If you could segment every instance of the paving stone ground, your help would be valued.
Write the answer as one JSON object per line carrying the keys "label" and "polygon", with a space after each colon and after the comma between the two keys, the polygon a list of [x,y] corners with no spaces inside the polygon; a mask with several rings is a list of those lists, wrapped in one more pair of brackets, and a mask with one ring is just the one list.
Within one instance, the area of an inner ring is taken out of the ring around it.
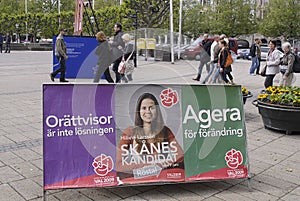
{"label": "paving stone ground", "polygon": [[[77,200],[75,201],[98,200],[104,201],[121,200],[204,200],[208,201],[241,200],[249,201],[258,200],[274,200],[289,201],[300,200],[300,134],[286,135],[281,132],[265,129],[257,109],[251,103],[263,87],[264,78],[259,76],[249,76],[250,61],[244,60],[239,60],[234,63],[233,72],[236,83],[246,87],[253,93],[254,97],[248,100],[244,106],[247,132],[247,138],[250,169],[252,177],[250,181],[243,179],[179,184],[108,188],[71,189],[47,191],[47,200],[54,201]],[[49,82],[49,74],[52,68],[52,52],[14,51],[9,54],[0,54],[0,194],[0,201],[34,201],[43,200],[43,168],[42,161],[43,157],[42,146],[42,110],[41,84]],[[177,61],[173,64],[166,62],[158,62],[151,59],[146,60],[140,56],[138,68],[134,72],[134,83],[195,83],[192,79],[197,72],[198,61]],[[92,80],[75,79],[69,81],[91,83]],[[300,75],[296,75],[295,85],[300,86]],[[275,84],[278,84],[278,75],[275,79]]]}

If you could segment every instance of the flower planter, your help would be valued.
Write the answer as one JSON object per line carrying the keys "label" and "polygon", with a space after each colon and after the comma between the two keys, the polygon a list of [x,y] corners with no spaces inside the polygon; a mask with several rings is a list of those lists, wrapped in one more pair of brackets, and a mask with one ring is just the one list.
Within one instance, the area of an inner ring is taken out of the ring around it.
{"label": "flower planter", "polygon": [[252,97],[253,95],[250,93],[246,95],[243,95],[243,104],[245,104],[248,98]]}
{"label": "flower planter", "polygon": [[300,117],[300,107],[286,106],[279,105],[267,103],[257,100],[253,100],[253,105],[257,106],[260,114],[261,114],[262,118],[265,128],[268,128],[286,132],[286,134],[290,134],[293,132],[299,132],[300,130],[300,125],[299,121]]}

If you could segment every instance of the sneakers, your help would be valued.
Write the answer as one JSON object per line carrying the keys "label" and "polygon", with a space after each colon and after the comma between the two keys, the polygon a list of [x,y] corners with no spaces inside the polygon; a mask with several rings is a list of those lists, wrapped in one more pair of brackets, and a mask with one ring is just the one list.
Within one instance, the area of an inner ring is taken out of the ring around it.
{"label": "sneakers", "polygon": [[254,73],[250,73],[250,75],[255,76],[257,75]]}
{"label": "sneakers", "polygon": [[50,78],[52,82],[56,81],[54,79],[54,77],[51,73],[50,76]]}

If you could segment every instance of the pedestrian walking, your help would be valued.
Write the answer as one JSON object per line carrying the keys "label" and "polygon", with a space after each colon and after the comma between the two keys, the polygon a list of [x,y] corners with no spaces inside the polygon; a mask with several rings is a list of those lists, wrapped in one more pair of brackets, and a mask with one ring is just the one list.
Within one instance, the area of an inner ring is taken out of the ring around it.
{"label": "pedestrian walking", "polygon": [[210,65],[210,70],[207,75],[205,79],[202,82],[202,84],[205,84],[210,78],[214,73],[216,68],[217,68],[218,60],[218,55],[221,48],[220,47],[218,43],[219,43],[220,36],[215,34],[213,43],[211,44],[210,53],[210,62],[208,62],[208,65]]}
{"label": "pedestrian walking", "polygon": [[260,52],[259,41],[261,41],[257,38],[255,38],[255,42],[251,45],[250,50],[251,61],[252,61],[250,69],[250,75],[257,75],[254,73],[257,68],[259,65],[259,55],[258,55]]}
{"label": "pedestrian walking", "polygon": [[6,46],[5,53],[10,53],[11,47],[11,37],[9,33],[7,33],[6,36]]}
{"label": "pedestrian walking", "polygon": [[276,74],[279,73],[279,65],[281,61],[280,60],[281,56],[281,52],[280,51],[276,49],[276,40],[271,40],[270,42],[269,40],[269,45],[270,49],[267,55],[266,60],[266,64],[267,64],[266,68],[266,72],[265,74],[266,76],[264,84],[265,88],[268,88],[269,86],[273,86],[273,80]]}
{"label": "pedestrian walking", "polygon": [[283,59],[282,57],[281,62],[279,66],[280,68],[280,72],[282,76],[280,82],[280,86],[291,86],[294,74],[293,76],[293,65],[295,60],[295,56],[292,53],[291,46],[292,45],[288,42],[282,44],[282,48],[284,52]]}
{"label": "pedestrian walking", "polygon": [[[222,78],[225,83],[231,83],[233,85],[235,84],[233,80],[233,76],[231,75],[232,69],[231,65],[227,66],[225,66],[226,61],[228,56],[230,53],[227,42],[224,40],[220,40],[220,46],[221,50],[219,54],[219,58],[218,62],[220,67],[220,73]],[[230,80],[230,82],[227,78],[227,75]]]}
{"label": "pedestrian walking", "polygon": [[260,73],[261,58],[261,43],[262,43],[260,39],[259,38],[257,49],[258,64],[258,65],[256,69],[256,75],[259,75]]}
{"label": "pedestrian walking", "polygon": [[113,60],[112,59],[112,53],[110,45],[107,40],[107,38],[104,32],[102,31],[101,31],[96,34],[96,40],[98,41],[98,45],[95,51],[95,53],[98,57],[97,65],[95,70],[95,74],[93,82],[98,83],[102,74],[104,73],[105,79],[110,83],[114,83],[114,80],[111,78],[110,71],[109,67]]}
{"label": "pedestrian walking", "polygon": [[206,69],[209,74],[210,69],[210,65],[206,64],[210,61],[210,56],[211,42],[208,38],[208,34],[204,34],[203,39],[201,43],[201,47],[202,47],[200,55],[200,61],[198,69],[197,77],[192,79],[195,81],[200,81],[201,76],[204,65],[206,65]]}
{"label": "pedestrian walking", "polygon": [[1,32],[0,34],[0,53],[2,53],[3,45],[3,36]]}
{"label": "pedestrian walking", "polygon": [[125,44],[122,38],[123,33],[122,30],[122,26],[120,23],[116,23],[114,27],[115,34],[113,40],[113,41],[111,44],[114,59],[113,60],[113,66],[112,68],[116,75],[116,79],[115,82],[118,83],[120,82],[121,78],[121,76],[118,70],[119,65],[122,60],[123,53],[123,49],[125,46]]}
{"label": "pedestrian walking", "polygon": [[54,79],[57,74],[60,73],[60,82],[69,82],[65,79],[66,67],[66,61],[68,58],[66,50],[66,45],[64,41],[64,36],[67,32],[67,30],[63,28],[60,28],[59,30],[59,34],[56,39],[55,46],[55,57],[56,55],[58,62],[59,60],[60,67],[56,70],[50,74],[50,78],[54,83]]}
{"label": "pedestrian walking", "polygon": [[125,72],[123,75],[121,75],[122,82],[123,81],[126,83],[133,80],[132,76],[134,69],[134,56],[135,52],[134,49],[134,45],[131,41],[131,37],[130,34],[125,34],[122,36],[123,42],[124,40],[125,45],[123,53],[124,57],[124,61],[126,61],[126,65]]}

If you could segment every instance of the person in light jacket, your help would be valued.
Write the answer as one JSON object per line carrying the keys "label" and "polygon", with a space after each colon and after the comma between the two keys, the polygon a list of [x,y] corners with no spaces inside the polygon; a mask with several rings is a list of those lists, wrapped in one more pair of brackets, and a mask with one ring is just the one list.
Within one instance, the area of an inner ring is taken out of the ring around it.
{"label": "person in light jacket", "polygon": [[269,86],[273,86],[273,80],[276,74],[279,73],[279,66],[282,53],[278,50],[276,48],[276,42],[275,40],[271,40],[270,42],[269,40],[269,45],[270,49],[267,56],[266,61],[267,66],[266,71],[266,76],[264,84],[265,88],[268,88]]}
{"label": "person in light jacket", "polygon": [[128,61],[126,65],[125,74],[121,74],[121,80],[125,82],[126,83],[133,80],[132,75],[132,74],[134,70],[134,65],[133,61],[135,53],[134,49],[134,45],[131,41],[131,37],[130,34],[126,33],[127,34],[122,35],[122,38],[125,44],[125,46],[123,50],[124,59],[125,61],[129,60]]}

